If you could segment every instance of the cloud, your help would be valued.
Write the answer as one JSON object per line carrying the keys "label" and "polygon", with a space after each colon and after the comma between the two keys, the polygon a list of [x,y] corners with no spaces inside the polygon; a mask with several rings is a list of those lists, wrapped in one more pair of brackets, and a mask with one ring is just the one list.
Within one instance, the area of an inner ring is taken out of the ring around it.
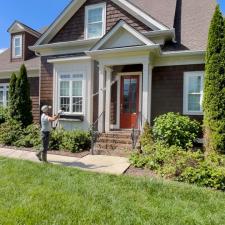
{"label": "cloud", "polygon": [[7,49],[0,49],[0,54],[6,50]]}

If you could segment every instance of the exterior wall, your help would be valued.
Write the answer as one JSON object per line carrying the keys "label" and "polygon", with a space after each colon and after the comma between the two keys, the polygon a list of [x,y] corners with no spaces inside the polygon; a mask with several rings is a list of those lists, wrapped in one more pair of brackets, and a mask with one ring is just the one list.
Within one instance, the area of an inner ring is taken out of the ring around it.
{"label": "exterior wall", "polygon": [[80,39],[84,39],[85,13],[85,6],[99,3],[106,2],[106,32],[108,32],[119,20],[123,20],[140,32],[150,31],[151,29],[146,26],[146,25],[139,21],[124,10],[109,0],[87,0],[87,1],[75,14],[58,33],[50,42],[51,43],[70,41],[78,40]]}
{"label": "exterior wall", "polygon": [[[39,78],[37,77],[30,77],[28,78],[30,85],[30,93],[32,101],[32,111],[34,122],[39,122],[40,115],[39,102]],[[9,83],[10,81],[10,79],[0,79],[0,83]]]}
{"label": "exterior wall", "polygon": [[[170,112],[175,112],[183,114],[183,88],[184,72],[193,71],[204,71],[204,65],[183,65],[181,66],[176,66],[156,67],[153,69],[152,92],[152,113],[151,115],[152,121],[158,116]],[[189,116],[196,119],[202,122],[203,116]]]}

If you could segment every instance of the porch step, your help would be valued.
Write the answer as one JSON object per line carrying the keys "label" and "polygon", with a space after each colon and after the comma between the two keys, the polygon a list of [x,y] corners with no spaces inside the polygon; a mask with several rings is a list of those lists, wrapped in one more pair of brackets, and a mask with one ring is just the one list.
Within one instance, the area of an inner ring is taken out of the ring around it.
{"label": "porch step", "polygon": [[132,148],[132,142],[131,135],[131,131],[112,131],[108,133],[102,133],[99,137],[95,145],[95,151],[98,152],[103,151],[107,151],[124,150],[131,150]]}

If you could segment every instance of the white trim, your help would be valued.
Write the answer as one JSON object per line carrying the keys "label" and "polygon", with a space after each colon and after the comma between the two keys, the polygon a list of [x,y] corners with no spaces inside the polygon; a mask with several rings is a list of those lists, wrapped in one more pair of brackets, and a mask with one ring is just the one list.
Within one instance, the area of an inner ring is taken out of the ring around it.
{"label": "white trim", "polygon": [[[23,47],[22,49],[23,43],[23,38],[22,34],[20,35],[14,35],[12,39],[12,58],[21,58],[23,53]],[[20,44],[19,46],[15,46],[15,42],[17,38],[18,40],[19,38]],[[20,48],[20,52],[19,55],[16,55],[16,48]]]}
{"label": "white trim", "polygon": [[94,51],[98,50],[114,35],[120,28],[124,28],[127,31],[134,36],[144,44],[150,46],[155,44],[139,32],[137,31],[125,22],[124,21],[120,21],[118,24],[105,35],[90,51]]}
{"label": "white trim", "polygon": [[[204,71],[193,71],[189,72],[184,72],[184,76],[183,97],[183,114],[186,115],[203,115],[202,103],[203,97],[203,89],[204,75]],[[201,99],[200,101],[201,107],[200,111],[189,111],[188,108],[188,94],[189,78],[192,77],[197,77],[200,76],[201,78],[201,89],[200,91]]]}
{"label": "white trim", "polygon": [[[85,39],[88,40],[93,39],[100,38],[105,35],[106,31],[106,4],[105,2],[103,3],[96,4],[92,5],[89,5],[85,7],[85,18],[84,35]],[[89,26],[88,20],[89,10],[95,9],[98,8],[102,8],[102,34],[100,36],[92,38],[88,38],[88,24]]]}
{"label": "white trim", "polygon": [[4,105],[0,105],[0,106],[7,107],[7,97],[6,93],[9,92],[9,83],[0,83],[0,87],[3,87],[3,89],[0,88],[0,92],[2,89],[3,93],[3,99],[2,104]]}
{"label": "white trim", "polygon": [[168,30],[168,27],[160,23],[134,5],[129,2],[130,1],[124,0],[113,0],[111,1],[118,5],[122,8],[124,9],[136,18],[154,30],[157,29],[164,30]]}
{"label": "white trim", "polygon": [[47,62],[50,63],[61,63],[75,61],[81,61],[86,60],[84,61],[91,60],[91,57],[87,56],[82,56],[84,57],[75,57],[61,58],[51,59],[47,59]]}

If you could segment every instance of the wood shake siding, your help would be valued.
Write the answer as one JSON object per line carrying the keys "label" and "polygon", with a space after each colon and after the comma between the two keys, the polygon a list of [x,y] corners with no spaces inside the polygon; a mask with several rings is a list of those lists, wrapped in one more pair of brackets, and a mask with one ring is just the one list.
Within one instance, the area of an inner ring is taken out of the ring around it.
{"label": "wood shake siding", "polygon": [[[34,122],[39,122],[40,115],[39,104],[39,78],[37,77],[30,77],[28,78],[30,85],[30,94],[32,102],[32,110],[33,118]],[[0,79],[0,83],[9,83],[10,81],[10,79]]]}
{"label": "wood shake siding", "polygon": [[62,42],[84,39],[85,14],[85,7],[89,5],[96,4],[104,2],[106,2],[106,32],[108,32],[119,20],[123,20],[140,32],[146,32],[151,30],[151,29],[124,10],[122,9],[114,3],[109,0],[104,1],[100,0],[87,0],[87,1],[74,15],[65,25],[56,35],[50,42],[51,43]]}
{"label": "wood shake siding", "polygon": [[40,107],[42,107],[44,105],[51,105],[52,107],[53,101],[53,65],[49,63],[47,63],[47,57],[41,57],[41,74],[40,83],[41,87],[40,92]]}
{"label": "wood shake siding", "polygon": [[[183,114],[183,88],[184,72],[193,71],[204,71],[204,65],[183,65],[179,66],[156,67],[153,69],[152,92],[152,121],[158,116],[170,112],[175,112]],[[202,121],[203,117],[201,116],[190,116],[196,119]]]}

